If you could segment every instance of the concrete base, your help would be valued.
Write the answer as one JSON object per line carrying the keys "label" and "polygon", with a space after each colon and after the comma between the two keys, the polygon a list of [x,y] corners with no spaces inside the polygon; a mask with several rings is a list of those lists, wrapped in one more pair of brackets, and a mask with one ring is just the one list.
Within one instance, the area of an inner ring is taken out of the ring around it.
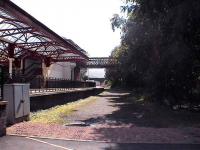
{"label": "concrete base", "polygon": [[2,136],[6,135],[6,108],[7,102],[4,101],[0,101],[0,136]]}
{"label": "concrete base", "polygon": [[51,107],[53,107],[57,105],[61,105],[65,104],[69,102],[75,101],[79,99],[87,98],[87,97],[96,95],[102,92],[103,92],[104,89],[102,88],[92,88],[90,89],[76,90],[68,92],[60,93],[55,93],[47,95],[42,95],[34,96],[30,97],[30,107],[31,111],[35,111],[43,109],[47,109]]}
{"label": "concrete base", "polygon": [[[16,118],[14,123],[19,123],[25,121],[29,121],[30,119],[30,115],[27,115],[22,117]],[[6,124],[9,125],[13,125],[11,124]]]}

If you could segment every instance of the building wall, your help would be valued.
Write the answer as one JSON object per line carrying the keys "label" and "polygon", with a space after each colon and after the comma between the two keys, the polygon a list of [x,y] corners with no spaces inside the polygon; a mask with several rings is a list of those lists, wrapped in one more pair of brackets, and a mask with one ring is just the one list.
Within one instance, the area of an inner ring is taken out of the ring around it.
{"label": "building wall", "polygon": [[72,80],[74,79],[73,74],[74,74],[73,71],[74,73],[74,68],[76,65],[75,63],[65,62],[58,62],[53,64],[52,64],[49,69],[48,73],[48,77],[59,78],[67,79]]}
{"label": "building wall", "polygon": [[[35,59],[27,58],[25,59],[24,60],[24,64],[23,69],[24,67],[24,71],[25,75],[29,70],[30,72],[30,69],[34,70],[35,69],[43,67],[42,66],[42,61],[39,59]],[[30,67],[32,68],[29,68]]]}
{"label": "building wall", "polygon": [[[57,78],[70,80],[74,80],[81,81],[86,72],[86,69],[84,68],[79,68],[78,66],[79,70],[78,77],[75,77],[76,63],[66,62],[59,62],[51,64],[50,67],[46,67],[46,66],[41,60],[33,59],[27,58],[29,59],[25,59],[24,64],[24,73],[26,73],[26,72],[31,70],[29,69],[30,70],[25,69],[33,64],[35,65],[31,68],[34,69],[42,67],[42,72],[44,73],[40,74],[48,78]],[[36,65],[37,64],[39,65]]]}
{"label": "building wall", "polygon": [[37,65],[41,67],[41,65],[38,65],[42,63],[42,61],[38,59],[39,60],[35,59],[32,59],[29,58],[25,59],[25,60],[24,64],[25,62],[24,67],[25,69],[31,65],[34,64],[39,64]]}

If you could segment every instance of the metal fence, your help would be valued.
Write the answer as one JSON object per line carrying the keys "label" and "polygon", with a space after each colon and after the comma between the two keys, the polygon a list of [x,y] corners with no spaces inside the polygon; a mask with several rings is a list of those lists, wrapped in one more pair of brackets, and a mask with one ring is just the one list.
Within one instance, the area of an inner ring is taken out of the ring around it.
{"label": "metal fence", "polygon": [[[74,81],[65,79],[57,78],[49,78],[45,80],[44,79],[42,76],[36,76],[38,77],[32,76],[34,77],[28,80],[27,81],[27,77],[24,75],[23,74],[14,72],[12,75],[12,79],[10,76],[8,73],[8,72],[7,68],[0,65],[0,101],[3,96],[3,85],[6,83],[30,83],[30,89],[45,89],[49,91],[50,90],[58,90],[60,91],[75,88],[83,88],[94,87],[96,86],[95,82],[90,82]],[[54,89],[55,88],[57,89]]]}
{"label": "metal fence", "polygon": [[[65,92],[74,91],[78,91],[83,90],[83,89],[83,88],[43,88],[41,89],[30,89],[30,92],[29,90],[30,95],[34,95],[41,94],[41,93],[43,94],[46,93],[44,94],[53,93],[57,93],[61,92],[61,93]],[[91,87],[89,88],[84,88],[85,91],[87,89],[94,89]]]}

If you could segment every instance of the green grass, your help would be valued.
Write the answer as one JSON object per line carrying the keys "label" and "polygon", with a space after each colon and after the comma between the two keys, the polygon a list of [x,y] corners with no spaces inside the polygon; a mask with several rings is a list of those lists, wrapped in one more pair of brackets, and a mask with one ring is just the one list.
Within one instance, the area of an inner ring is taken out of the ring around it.
{"label": "green grass", "polygon": [[31,119],[30,121],[34,123],[54,124],[63,124],[67,123],[64,118],[66,116],[71,114],[71,113],[79,108],[84,106],[93,102],[97,99],[97,97],[91,96],[91,97],[84,99],[79,100],[75,102],[68,103],[64,105],[60,105],[55,107],[49,108],[51,109],[42,110],[32,113],[31,114]]}

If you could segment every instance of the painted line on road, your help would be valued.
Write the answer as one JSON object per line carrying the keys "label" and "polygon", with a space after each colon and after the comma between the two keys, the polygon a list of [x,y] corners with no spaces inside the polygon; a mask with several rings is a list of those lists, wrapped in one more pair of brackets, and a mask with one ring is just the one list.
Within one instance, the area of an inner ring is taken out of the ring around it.
{"label": "painted line on road", "polygon": [[68,141],[81,142],[89,142],[104,143],[114,143],[110,141],[108,141],[104,140],[106,141],[94,140],[87,140],[79,139],[65,138],[50,137],[47,137],[43,136],[44,137],[36,136],[31,136],[25,135],[11,134],[6,134],[9,136],[13,136],[24,137],[35,138],[39,139],[37,138],[42,139],[58,140]]}
{"label": "painted line on road", "polygon": [[68,148],[54,144],[47,142],[37,139],[29,137],[25,137],[25,138],[35,141],[45,144],[55,147],[60,148],[66,150],[74,150],[69,148]]}

